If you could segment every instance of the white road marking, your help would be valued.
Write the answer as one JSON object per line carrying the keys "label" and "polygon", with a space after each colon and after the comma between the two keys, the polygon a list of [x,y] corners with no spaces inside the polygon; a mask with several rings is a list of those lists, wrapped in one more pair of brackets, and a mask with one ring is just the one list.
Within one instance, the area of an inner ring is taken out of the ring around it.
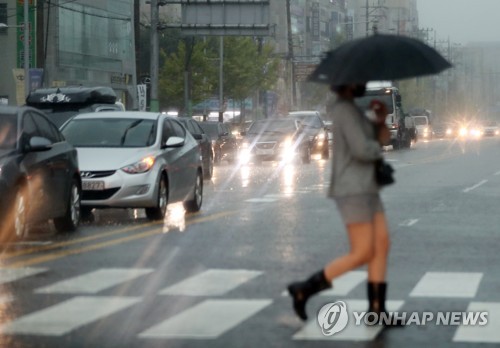
{"label": "white road marking", "polygon": [[327,291],[324,291],[319,294],[322,296],[344,296],[346,295],[362,282],[367,279],[367,271],[351,271],[333,280],[332,284],[333,288]]}
{"label": "white road marking", "polygon": [[[362,282],[367,279],[367,271],[350,271],[337,278],[332,281],[333,288],[329,290],[323,291],[318,295],[331,297],[334,296],[345,296],[357,286]],[[282,296],[290,296],[286,289],[282,294]]]}
{"label": "white road marking", "polygon": [[34,293],[53,293],[76,294],[95,294],[106,289],[149,273],[153,272],[153,269],[120,269],[111,268],[107,269],[102,269],[54,283],[54,284],[37,289]]}
{"label": "white road marking", "polygon": [[275,198],[252,198],[254,199],[249,199],[245,200],[245,202],[254,203],[269,203],[277,201],[277,199]]}
{"label": "white road marking", "polygon": [[420,219],[409,219],[407,220],[406,220],[399,224],[399,226],[403,226],[408,227],[415,225],[419,220]]}
{"label": "white road marking", "polygon": [[14,269],[0,269],[0,284],[1,284],[18,280],[27,277],[41,273],[45,272],[48,270],[45,268],[18,268]]}
{"label": "white road marking", "polygon": [[267,299],[259,300],[207,300],[168,319],[154,326],[138,335],[142,338],[158,338],[162,339],[167,338],[202,339],[214,339],[218,337],[271,304],[273,300]]}
{"label": "white road marking", "polygon": [[453,338],[453,342],[456,342],[500,343],[500,303],[496,302],[471,302],[467,309],[467,313],[488,312],[487,318],[488,322],[487,325],[482,326],[478,325],[470,325],[458,327]]}
{"label": "white road marking", "polygon": [[[293,336],[293,340],[321,340],[344,341],[370,341],[374,339],[383,328],[383,325],[367,326],[363,324],[359,325],[355,325],[356,321],[352,311],[363,312],[368,309],[368,301],[364,300],[345,300],[349,319],[347,327],[342,331],[331,336],[327,336],[323,335],[317,321],[316,315],[312,316],[311,318],[305,326]],[[386,307],[389,312],[398,311],[403,305],[405,301],[398,301],[390,300],[386,302]],[[310,312],[316,314],[318,310]]]}
{"label": "white road marking", "polygon": [[141,299],[134,297],[87,297],[76,297],[47,308],[21,317],[9,323],[0,326],[0,332],[3,334],[20,334],[29,335],[60,336],[64,335],[80,327],[124,309],[138,303]]}
{"label": "white road marking", "polygon": [[195,296],[213,296],[222,295],[230,291],[262,274],[260,271],[244,270],[209,269],[202,273],[198,274],[162,290],[158,293],[161,295],[172,295]]}
{"label": "white road marking", "polygon": [[488,182],[488,180],[483,180],[478,183],[474,185],[463,190],[464,194],[465,193],[469,192],[475,189]]}
{"label": "white road marking", "polygon": [[410,297],[434,297],[438,298],[442,297],[451,298],[471,298],[475,296],[483,275],[483,273],[451,272],[427,272],[419,281],[410,294]]}

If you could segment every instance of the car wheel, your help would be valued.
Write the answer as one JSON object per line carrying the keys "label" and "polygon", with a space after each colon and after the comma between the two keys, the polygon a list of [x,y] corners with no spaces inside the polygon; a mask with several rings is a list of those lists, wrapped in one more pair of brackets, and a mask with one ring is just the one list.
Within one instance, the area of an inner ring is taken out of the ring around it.
{"label": "car wheel", "polygon": [[203,183],[200,172],[199,174],[198,172],[196,179],[195,186],[193,190],[193,196],[191,200],[184,202],[184,208],[185,208],[187,212],[196,212],[200,210],[201,208],[202,203],[203,199]]}
{"label": "car wheel", "polygon": [[94,218],[93,214],[92,213],[93,208],[91,207],[85,206],[81,206],[80,213],[81,211],[81,220],[87,221],[88,222],[92,222]]}
{"label": "car wheel", "polygon": [[213,174],[214,160],[212,156],[210,156],[208,162],[207,169],[208,170],[204,171],[204,179],[209,180],[211,179]]}
{"label": "car wheel", "polygon": [[16,194],[13,210],[13,214],[11,219],[11,223],[12,237],[19,240],[27,237],[29,233],[28,229],[27,220],[27,199],[25,191],[23,187],[20,187]]}
{"label": "car wheel", "polygon": [[311,150],[309,146],[308,146],[305,151],[305,153],[302,159],[302,163],[307,164],[309,164],[311,161]]}
{"label": "car wheel", "polygon": [[79,184],[77,180],[73,179],[70,190],[70,194],[68,200],[66,212],[64,216],[60,217],[54,219],[54,225],[56,229],[59,233],[76,230],[80,222],[81,214],[81,189]]}
{"label": "car wheel", "polygon": [[168,192],[167,183],[165,175],[162,175],[159,185],[158,192],[157,202],[157,206],[153,208],[146,208],[145,211],[147,218],[151,220],[162,220],[165,216],[167,210],[168,200]]}

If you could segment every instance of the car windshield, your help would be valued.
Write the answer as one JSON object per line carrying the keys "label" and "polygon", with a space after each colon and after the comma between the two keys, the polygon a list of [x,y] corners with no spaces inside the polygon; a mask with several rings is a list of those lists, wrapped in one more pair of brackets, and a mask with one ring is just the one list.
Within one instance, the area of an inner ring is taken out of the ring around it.
{"label": "car windshield", "polygon": [[428,124],[428,120],[427,117],[423,116],[413,116],[414,121],[416,126],[421,125],[426,125]]}
{"label": "car windshield", "polygon": [[200,123],[200,125],[202,128],[208,135],[211,139],[215,139],[218,138],[218,124],[216,123]]}
{"label": "car windshield", "polygon": [[316,115],[297,115],[293,114],[295,115],[289,115],[295,119],[300,121],[303,126],[310,128],[322,128],[323,126],[322,121],[320,117]]}
{"label": "car windshield", "polygon": [[91,118],[87,119],[73,119],[61,130],[68,142],[77,147],[147,147],[153,145],[156,139],[156,121],[145,119],[101,118]]}
{"label": "car windshield", "polygon": [[248,134],[275,133],[285,133],[296,132],[297,128],[295,121],[282,119],[283,120],[271,120],[255,122],[251,125],[247,133]]}
{"label": "car windshield", "polygon": [[9,114],[0,115],[0,149],[13,149],[16,147],[17,131],[17,122],[16,124],[17,119],[15,115]]}

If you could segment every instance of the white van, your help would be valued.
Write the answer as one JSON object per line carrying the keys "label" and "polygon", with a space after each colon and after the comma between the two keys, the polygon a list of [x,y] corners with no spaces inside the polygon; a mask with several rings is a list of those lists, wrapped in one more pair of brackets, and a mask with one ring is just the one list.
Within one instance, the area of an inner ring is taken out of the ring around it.
{"label": "white van", "polygon": [[418,136],[422,139],[431,139],[432,137],[432,131],[428,116],[422,115],[416,115],[412,116],[418,133]]}

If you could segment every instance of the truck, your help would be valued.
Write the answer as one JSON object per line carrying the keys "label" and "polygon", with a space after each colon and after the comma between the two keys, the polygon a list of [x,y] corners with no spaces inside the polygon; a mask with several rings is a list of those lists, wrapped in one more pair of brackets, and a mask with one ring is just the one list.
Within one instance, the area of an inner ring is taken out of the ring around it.
{"label": "truck", "polygon": [[111,87],[98,87],[68,86],[70,87],[46,88],[37,89],[31,92],[26,99],[26,104],[41,110],[45,112],[49,119],[59,128],[68,120],[79,113],[89,112],[110,111],[124,111],[123,103],[117,102],[117,95]]}
{"label": "truck", "polygon": [[386,119],[386,124],[390,131],[390,144],[396,150],[403,148],[410,148],[412,143],[417,141],[417,130],[413,118],[408,114],[404,112],[402,104],[402,98],[398,88],[393,86],[391,82],[370,82],[368,85],[364,96],[355,99],[355,102],[362,110],[369,111],[369,107],[372,100],[378,100],[383,102],[387,107],[388,111],[388,115]]}

